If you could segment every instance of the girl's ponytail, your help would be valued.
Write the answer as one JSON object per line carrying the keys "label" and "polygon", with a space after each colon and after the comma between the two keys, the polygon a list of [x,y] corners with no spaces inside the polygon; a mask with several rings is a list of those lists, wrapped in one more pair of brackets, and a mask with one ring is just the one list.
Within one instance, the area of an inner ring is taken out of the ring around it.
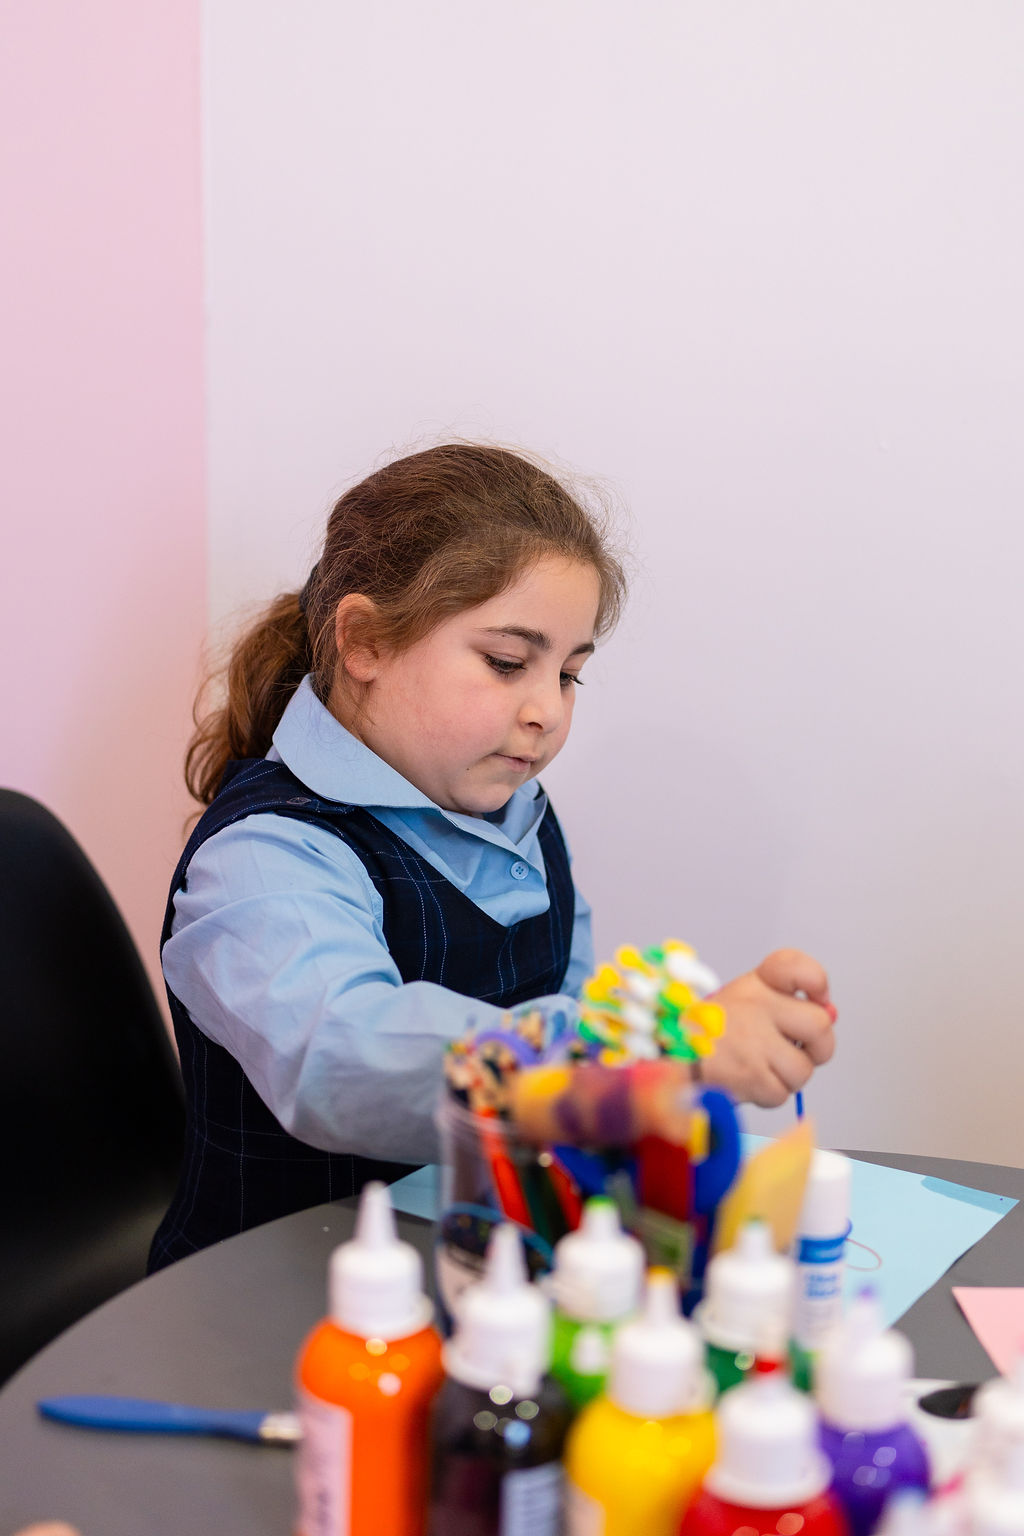
{"label": "girl's ponytail", "polygon": [[234,647],[226,670],[226,697],[220,705],[203,713],[202,705],[212,678],[202,687],[193,712],[196,728],[186,752],[185,777],[190,793],[205,806],[213,800],[228,762],[236,759],[265,757],[286,704],[313,663],[302,593],[280,594]]}

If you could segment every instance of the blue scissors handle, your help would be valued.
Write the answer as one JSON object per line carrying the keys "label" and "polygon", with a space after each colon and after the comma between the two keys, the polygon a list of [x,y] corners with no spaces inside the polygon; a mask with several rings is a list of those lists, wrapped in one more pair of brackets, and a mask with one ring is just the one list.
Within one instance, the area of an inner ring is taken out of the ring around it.
{"label": "blue scissors handle", "polygon": [[715,1088],[703,1088],[700,1094],[700,1102],[709,1119],[709,1156],[694,1165],[694,1207],[699,1214],[707,1215],[715,1209],[735,1179],[741,1160],[740,1132],[734,1104],[727,1094]]}

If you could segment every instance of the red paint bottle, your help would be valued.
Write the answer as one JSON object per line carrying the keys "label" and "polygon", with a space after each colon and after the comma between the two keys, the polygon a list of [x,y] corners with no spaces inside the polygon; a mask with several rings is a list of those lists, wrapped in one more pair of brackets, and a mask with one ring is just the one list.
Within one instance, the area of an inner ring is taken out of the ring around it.
{"label": "red paint bottle", "polygon": [[683,1516],[679,1536],[849,1536],[843,1512],[830,1492],[831,1466],[819,1447],[816,1410],[808,1398],[793,1387],[776,1361],[756,1362],[752,1377],[723,1396],[717,1410],[718,1451],[715,1462]]}

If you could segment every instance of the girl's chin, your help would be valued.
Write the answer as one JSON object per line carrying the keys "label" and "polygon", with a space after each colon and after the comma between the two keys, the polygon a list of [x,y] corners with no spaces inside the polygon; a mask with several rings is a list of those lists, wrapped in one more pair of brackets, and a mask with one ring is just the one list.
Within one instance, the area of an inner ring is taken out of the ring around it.
{"label": "girl's chin", "polygon": [[480,817],[496,813],[507,805],[515,790],[515,786],[505,785],[496,785],[457,797],[442,808],[465,815]]}

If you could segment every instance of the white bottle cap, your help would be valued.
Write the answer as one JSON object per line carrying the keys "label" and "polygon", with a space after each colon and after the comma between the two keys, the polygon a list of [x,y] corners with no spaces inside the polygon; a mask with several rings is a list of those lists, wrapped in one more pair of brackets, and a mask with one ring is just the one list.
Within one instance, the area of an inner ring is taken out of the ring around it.
{"label": "white bottle cap", "polygon": [[510,1389],[513,1397],[528,1397],[536,1393],[550,1361],[551,1335],[550,1305],[540,1288],[528,1282],[519,1229],[509,1222],[496,1226],[489,1241],[483,1278],[467,1286],[456,1301],[455,1334],[443,1345],[442,1356],[446,1372],[461,1383],[488,1391],[500,1386]]}
{"label": "white bottle cap", "polygon": [[941,1527],[941,1522],[923,1490],[904,1486],[896,1489],[886,1501],[877,1530],[877,1536],[933,1536]]}
{"label": "white bottle cap", "polygon": [[833,1469],[818,1445],[816,1412],[808,1397],[794,1388],[780,1369],[764,1374],[758,1374],[724,1394],[717,1407],[718,1456],[705,1479],[706,1489],[727,1502],[754,1508],[773,1508],[805,1504],[828,1488]]}
{"label": "white bottle cap", "polygon": [[697,1329],[680,1315],[676,1281],[668,1269],[653,1269],[648,1273],[642,1313],[619,1328],[613,1340],[607,1395],[616,1406],[638,1417],[656,1419],[700,1411],[709,1405],[714,1387],[703,1365],[703,1348]]}
{"label": "white bottle cap", "polygon": [[1001,1466],[972,1472],[965,1482],[964,1493],[963,1528],[966,1536],[1024,1536],[1024,1442],[1019,1441],[1006,1448]]}
{"label": "white bottle cap", "polygon": [[776,1252],[770,1228],[762,1220],[750,1220],[743,1226],[733,1247],[717,1254],[706,1266],[704,1297],[693,1315],[704,1338],[711,1344],[727,1350],[753,1353],[760,1345],[767,1325],[772,1325],[787,1338],[791,1325],[795,1280],[795,1269],[792,1260]]}
{"label": "white bottle cap", "polygon": [[797,1228],[797,1239],[828,1239],[845,1235],[849,1227],[852,1166],[850,1159],[837,1152],[816,1149],[813,1154]]}
{"label": "white bottle cap", "polygon": [[973,1400],[972,1412],[977,1428],[974,1463],[980,1467],[1002,1465],[1011,1447],[1016,1444],[1024,1444],[1024,1351],[1022,1351],[1007,1376],[995,1378],[980,1387]]}
{"label": "white bottle cap", "polygon": [[878,1301],[871,1291],[864,1291],[853,1301],[841,1323],[825,1337],[815,1368],[815,1394],[823,1419],[846,1432],[867,1432],[892,1428],[904,1422],[907,1416],[905,1386],[913,1374],[913,1348],[901,1333],[884,1329]]}
{"label": "white bottle cap", "polygon": [[617,1207],[609,1198],[595,1197],[586,1202],[579,1228],[562,1238],[554,1247],[555,1267],[547,1285],[548,1292],[562,1313],[574,1320],[584,1322],[614,1322],[637,1311],[642,1296],[645,1263],[643,1245],[622,1230]]}
{"label": "white bottle cap", "polygon": [[353,1239],[334,1249],[329,1262],[328,1300],[331,1319],[340,1329],[362,1338],[398,1339],[410,1336],[429,1325],[434,1309],[423,1291],[423,1263],[417,1249],[397,1237],[387,1185],[373,1181],[362,1188]]}

